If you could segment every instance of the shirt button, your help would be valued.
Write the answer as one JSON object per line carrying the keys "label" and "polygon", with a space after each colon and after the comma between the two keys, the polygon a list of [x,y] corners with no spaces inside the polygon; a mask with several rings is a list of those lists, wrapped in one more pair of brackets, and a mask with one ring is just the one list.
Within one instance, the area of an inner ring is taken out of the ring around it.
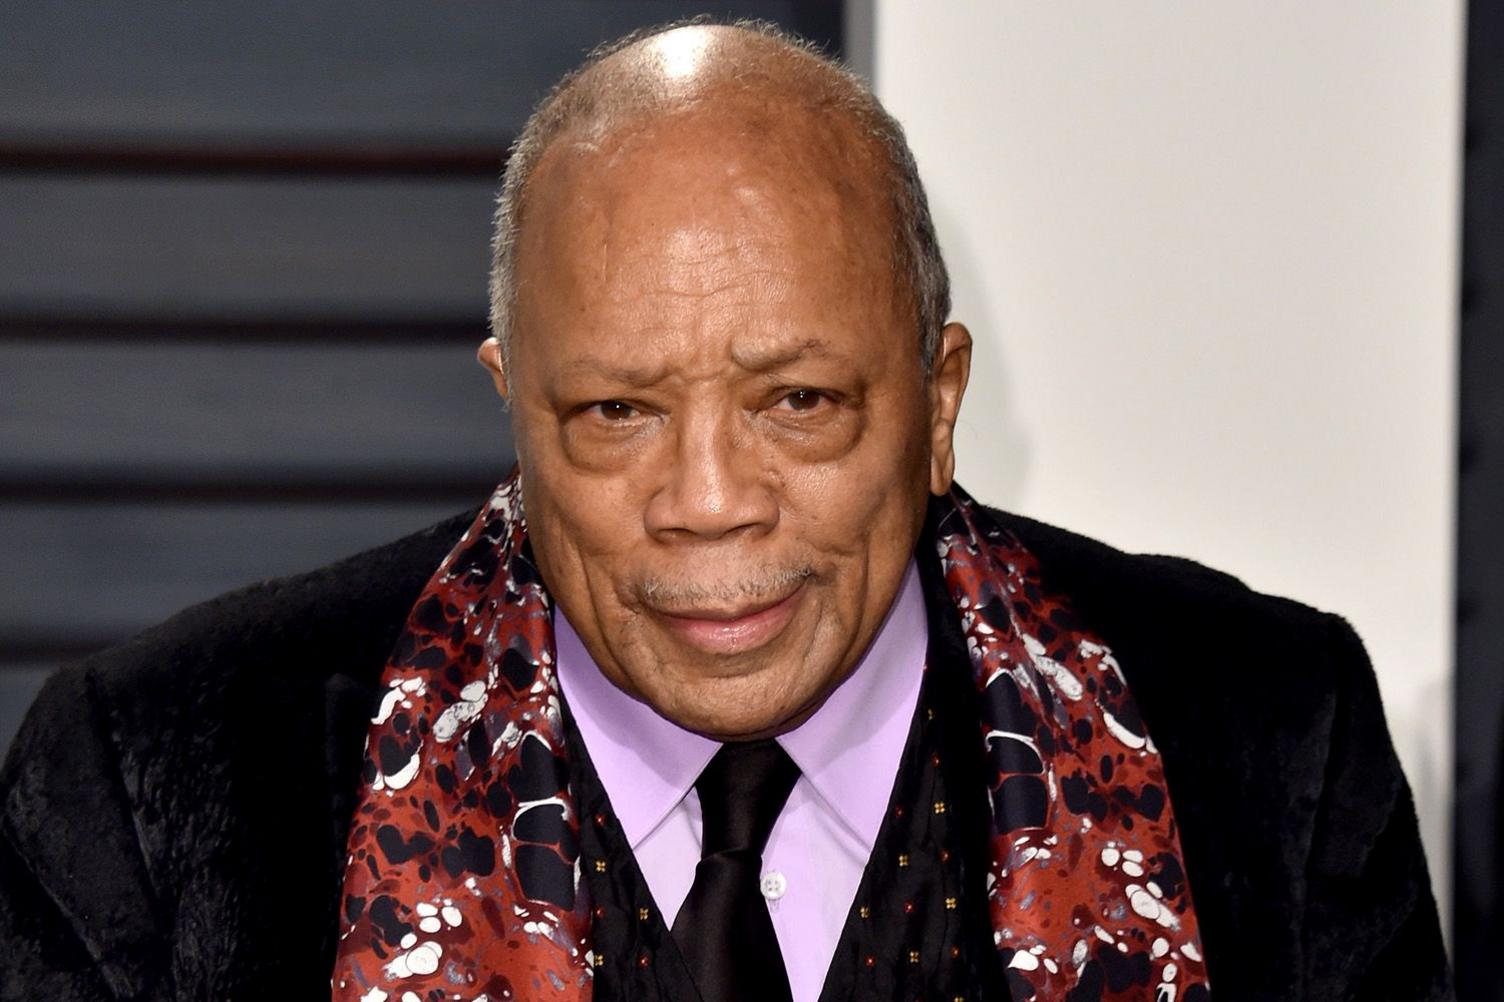
{"label": "shirt button", "polygon": [[762,876],[760,886],[761,892],[765,898],[771,901],[780,899],[787,892],[787,878],[779,871],[770,871]]}

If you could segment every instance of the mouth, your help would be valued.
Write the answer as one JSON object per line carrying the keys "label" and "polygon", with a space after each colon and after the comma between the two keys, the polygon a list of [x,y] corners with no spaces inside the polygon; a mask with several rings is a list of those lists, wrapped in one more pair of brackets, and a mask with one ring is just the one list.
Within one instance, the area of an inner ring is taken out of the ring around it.
{"label": "mouth", "polygon": [[706,653],[722,655],[746,652],[764,645],[779,635],[793,618],[805,593],[805,582],[801,581],[793,591],[776,601],[748,603],[733,607],[722,607],[656,612],[656,616],[683,642]]}

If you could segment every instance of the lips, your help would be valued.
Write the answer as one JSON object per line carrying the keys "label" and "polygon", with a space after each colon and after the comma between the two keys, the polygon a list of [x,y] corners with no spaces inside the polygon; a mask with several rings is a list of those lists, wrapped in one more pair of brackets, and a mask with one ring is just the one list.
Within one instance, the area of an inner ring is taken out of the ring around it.
{"label": "lips", "polygon": [[725,655],[752,650],[767,643],[780,634],[794,616],[805,593],[802,582],[793,592],[771,604],[759,603],[732,608],[709,608],[657,613],[658,618],[683,642],[707,653]]}

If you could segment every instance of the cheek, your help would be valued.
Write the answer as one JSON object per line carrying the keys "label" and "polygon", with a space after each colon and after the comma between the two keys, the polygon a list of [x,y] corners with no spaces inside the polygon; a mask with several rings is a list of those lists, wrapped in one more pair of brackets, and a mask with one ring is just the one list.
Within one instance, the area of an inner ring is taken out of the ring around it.
{"label": "cheek", "polygon": [[517,448],[530,527],[535,534],[553,532],[569,547],[594,552],[610,541],[623,539],[623,526],[630,523],[633,509],[641,510],[634,499],[642,492],[641,477],[634,474],[647,466],[624,453],[608,464],[602,461],[582,462],[577,450],[569,447],[567,426],[546,415],[531,415],[518,423]]}
{"label": "cheek", "polygon": [[782,481],[791,506],[814,523],[863,537],[889,527],[872,523],[874,518],[905,517],[916,507],[923,508],[924,485],[928,484],[928,440],[925,426],[908,408],[888,406],[863,417],[861,427],[835,458],[829,461],[811,461],[791,450],[780,450]]}
{"label": "cheek", "polygon": [[535,454],[523,466],[523,493],[534,554],[548,589],[575,616],[582,615],[584,606],[594,607],[598,616],[617,604],[613,580],[629,562],[629,555],[642,536],[641,506],[632,496],[632,488],[616,479],[582,473],[557,455],[545,460]]}
{"label": "cheek", "polygon": [[923,518],[928,483],[927,456],[922,436],[897,436],[857,449],[843,463],[805,466],[789,470],[783,485],[785,515],[808,548],[831,561],[836,587],[832,596],[844,620],[864,620],[888,584],[897,581],[908,561]]}
{"label": "cheek", "polygon": [[832,406],[828,414],[806,422],[790,421],[774,412],[770,416],[750,422],[752,429],[751,436],[762,441],[771,464],[780,468],[823,467],[845,463],[867,440],[870,418],[866,412]]}
{"label": "cheek", "polygon": [[630,476],[633,470],[650,464],[654,460],[653,451],[662,445],[661,422],[656,419],[637,420],[615,427],[577,417],[555,425],[556,444],[553,448],[571,468],[581,474],[598,477],[617,477]]}

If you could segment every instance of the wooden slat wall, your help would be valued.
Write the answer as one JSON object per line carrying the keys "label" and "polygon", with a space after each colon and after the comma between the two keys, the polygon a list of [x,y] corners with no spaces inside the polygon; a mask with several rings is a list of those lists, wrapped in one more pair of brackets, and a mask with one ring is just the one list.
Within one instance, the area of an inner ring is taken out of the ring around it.
{"label": "wooden slat wall", "polygon": [[[137,343],[75,338],[0,344],[0,485],[38,475],[44,479],[114,477],[133,470],[163,471],[177,478],[213,478],[248,469],[264,477],[360,478],[363,470],[408,470],[442,479],[464,474],[479,482],[510,460],[505,412],[487,374],[474,359],[474,343],[414,338],[407,342],[291,342],[276,340],[271,330],[265,343],[249,338],[208,343],[162,341]],[[483,327],[464,330],[479,342]]]}
{"label": "wooden slat wall", "polygon": [[842,4],[822,2],[679,3],[668,0],[552,0],[548,4],[464,2],[437,7],[398,0],[113,5],[38,0],[0,6],[0,553],[0,750],[6,746],[39,683],[54,665],[121,639],[185,606],[240,584],[311,567],[403,534],[478,502],[512,462],[507,417],[472,353],[483,335],[489,219],[505,148],[536,100],[592,46],[631,29],[697,13],[776,20],[839,51]]}
{"label": "wooden slat wall", "polygon": [[0,315],[187,316],[283,317],[361,315],[391,320],[484,316],[488,230],[496,182],[492,178],[266,177],[26,176],[0,177],[0,206],[4,206],[5,238],[0,244]]}
{"label": "wooden slat wall", "polygon": [[406,502],[317,501],[223,502],[154,501],[149,503],[7,504],[0,511],[0,533],[14,544],[9,575],[31,584],[9,595],[0,619],[0,634],[10,639],[12,659],[33,661],[54,651],[68,655],[122,637],[183,607],[246,582],[319,565],[405,531],[429,524],[485,497],[483,489],[470,496]]}
{"label": "wooden slat wall", "polygon": [[1452,881],[1455,892],[1453,950],[1459,999],[1504,1000],[1504,970],[1499,963],[1499,948],[1504,942],[1504,559],[1504,362],[1504,9],[1493,3],[1470,3],[1467,29],[1459,391],[1459,462],[1457,560],[1457,671],[1455,695],[1455,813]]}

